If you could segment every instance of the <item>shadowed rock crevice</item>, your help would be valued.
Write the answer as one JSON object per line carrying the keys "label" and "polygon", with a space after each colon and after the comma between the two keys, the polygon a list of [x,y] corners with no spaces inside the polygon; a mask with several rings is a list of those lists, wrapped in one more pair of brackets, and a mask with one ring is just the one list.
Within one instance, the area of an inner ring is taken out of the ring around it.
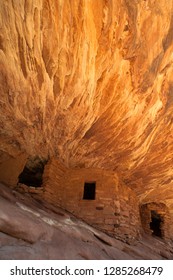
{"label": "shadowed rock crevice", "polygon": [[18,179],[18,183],[24,184],[28,186],[39,187],[41,187],[43,182],[43,177],[44,167],[46,163],[46,161],[42,161],[38,159],[40,158],[36,158],[28,160],[23,170],[19,176]]}

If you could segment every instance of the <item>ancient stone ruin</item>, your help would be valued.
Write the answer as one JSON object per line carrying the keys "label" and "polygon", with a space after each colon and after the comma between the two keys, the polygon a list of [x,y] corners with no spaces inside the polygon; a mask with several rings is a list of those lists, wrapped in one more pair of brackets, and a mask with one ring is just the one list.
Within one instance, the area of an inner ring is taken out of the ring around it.
{"label": "ancient stone ruin", "polygon": [[56,160],[52,159],[45,167],[43,188],[44,188],[43,198],[51,203],[62,207],[93,226],[121,239],[121,240],[132,241],[139,238],[141,227],[139,212],[138,200],[135,194],[131,189],[124,185],[115,172],[94,168],[90,168],[70,169],[66,168]]}
{"label": "ancient stone ruin", "polygon": [[[44,200],[52,204],[68,211],[84,221],[108,234],[126,242],[131,243],[141,238],[142,232],[159,237],[166,240],[170,240],[173,238],[171,230],[171,224],[172,218],[170,210],[164,203],[152,202],[141,204],[134,191],[123,182],[114,171],[96,168],[68,168],[57,159],[53,158],[47,162],[39,160],[38,157],[28,160],[21,155],[17,161],[23,164],[23,169],[16,164],[16,160],[10,160],[9,167],[9,172],[16,171],[10,174],[10,180],[15,184],[10,184],[8,178],[2,173],[0,178],[3,183],[8,184],[12,187],[23,193],[30,193],[36,197]],[[0,168],[3,170],[3,166]]]}
{"label": "ancient stone ruin", "polygon": [[144,230],[146,233],[161,237],[161,238],[168,239],[172,239],[172,234],[170,230],[171,226],[170,227],[171,221],[171,217],[170,213],[168,209],[164,203],[158,203],[150,202],[152,203],[148,203],[141,206],[141,218],[142,226]]}

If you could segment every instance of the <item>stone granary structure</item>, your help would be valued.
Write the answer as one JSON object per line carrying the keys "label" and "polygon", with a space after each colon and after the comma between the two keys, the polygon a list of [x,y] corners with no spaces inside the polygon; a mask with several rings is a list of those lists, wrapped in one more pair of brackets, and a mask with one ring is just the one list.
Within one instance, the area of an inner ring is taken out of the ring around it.
{"label": "stone granary structure", "polygon": [[90,224],[106,232],[123,240],[129,241],[129,242],[139,238],[140,230],[140,224],[138,200],[135,194],[131,189],[124,185],[115,173],[110,171],[94,168],[67,169],[56,160],[51,160],[45,168],[44,179],[44,198],[51,203],[56,204],[69,211],[76,216],[81,218]]}
{"label": "stone granary structure", "polygon": [[130,241],[139,239],[143,232],[171,242],[173,238],[173,76],[173,34],[173,17],[172,12],[173,0],[166,1],[144,0],[133,1],[129,0],[116,1],[108,0],[28,0],[14,1],[10,0],[0,2],[0,182],[16,190],[31,193],[37,198],[67,210],[79,218],[119,239]]}
{"label": "stone granary structure", "polygon": [[6,184],[23,192],[30,193],[35,197],[40,198],[50,203],[55,206],[58,206],[68,211],[89,224],[121,240],[131,243],[140,238],[143,231],[148,234],[158,236],[166,240],[170,240],[173,238],[171,230],[172,218],[170,209],[163,203],[155,202],[141,203],[133,190],[126,185],[118,176],[114,171],[97,168],[68,168],[57,159],[53,158],[47,162],[43,162],[36,158],[31,161],[27,161],[23,153],[19,158],[8,161],[1,165],[1,182]]}

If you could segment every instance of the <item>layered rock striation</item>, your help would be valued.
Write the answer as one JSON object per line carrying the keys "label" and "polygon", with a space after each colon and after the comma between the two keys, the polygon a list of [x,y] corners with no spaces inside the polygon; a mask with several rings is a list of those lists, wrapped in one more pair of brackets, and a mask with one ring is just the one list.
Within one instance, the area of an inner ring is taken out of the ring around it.
{"label": "layered rock striation", "polygon": [[[127,185],[134,189],[140,199],[141,203],[155,201],[164,202],[172,212],[173,206],[172,179],[173,147],[173,119],[172,115],[173,105],[173,66],[172,62],[173,40],[173,1],[137,0],[133,1],[91,0],[37,0],[15,1],[11,0],[0,2],[0,162],[1,172],[4,176],[5,165],[10,167],[9,162],[22,157],[24,166],[26,157],[33,158],[39,156],[41,160],[47,160],[53,156],[59,158],[67,167],[100,168],[109,169],[117,172]],[[18,165],[19,174],[22,167]]]}

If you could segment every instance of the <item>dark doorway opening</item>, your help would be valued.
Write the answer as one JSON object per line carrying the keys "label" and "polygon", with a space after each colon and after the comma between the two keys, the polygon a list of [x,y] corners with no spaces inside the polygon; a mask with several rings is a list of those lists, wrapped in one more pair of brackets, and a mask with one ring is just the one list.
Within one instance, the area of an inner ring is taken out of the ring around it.
{"label": "dark doorway opening", "polygon": [[84,186],[84,190],[83,199],[86,200],[95,200],[95,194],[96,186],[96,182],[85,182]]}
{"label": "dark doorway opening", "polygon": [[28,186],[37,187],[41,187],[43,182],[43,180],[42,178],[44,170],[45,162],[42,161],[37,158],[36,159],[28,160],[28,161],[25,166],[23,171],[22,172],[19,176],[19,181],[17,182],[24,184]]}
{"label": "dark doorway opening", "polygon": [[150,229],[154,232],[151,234],[162,238],[161,226],[162,220],[161,216],[155,211],[153,209],[151,212],[151,216]]}

